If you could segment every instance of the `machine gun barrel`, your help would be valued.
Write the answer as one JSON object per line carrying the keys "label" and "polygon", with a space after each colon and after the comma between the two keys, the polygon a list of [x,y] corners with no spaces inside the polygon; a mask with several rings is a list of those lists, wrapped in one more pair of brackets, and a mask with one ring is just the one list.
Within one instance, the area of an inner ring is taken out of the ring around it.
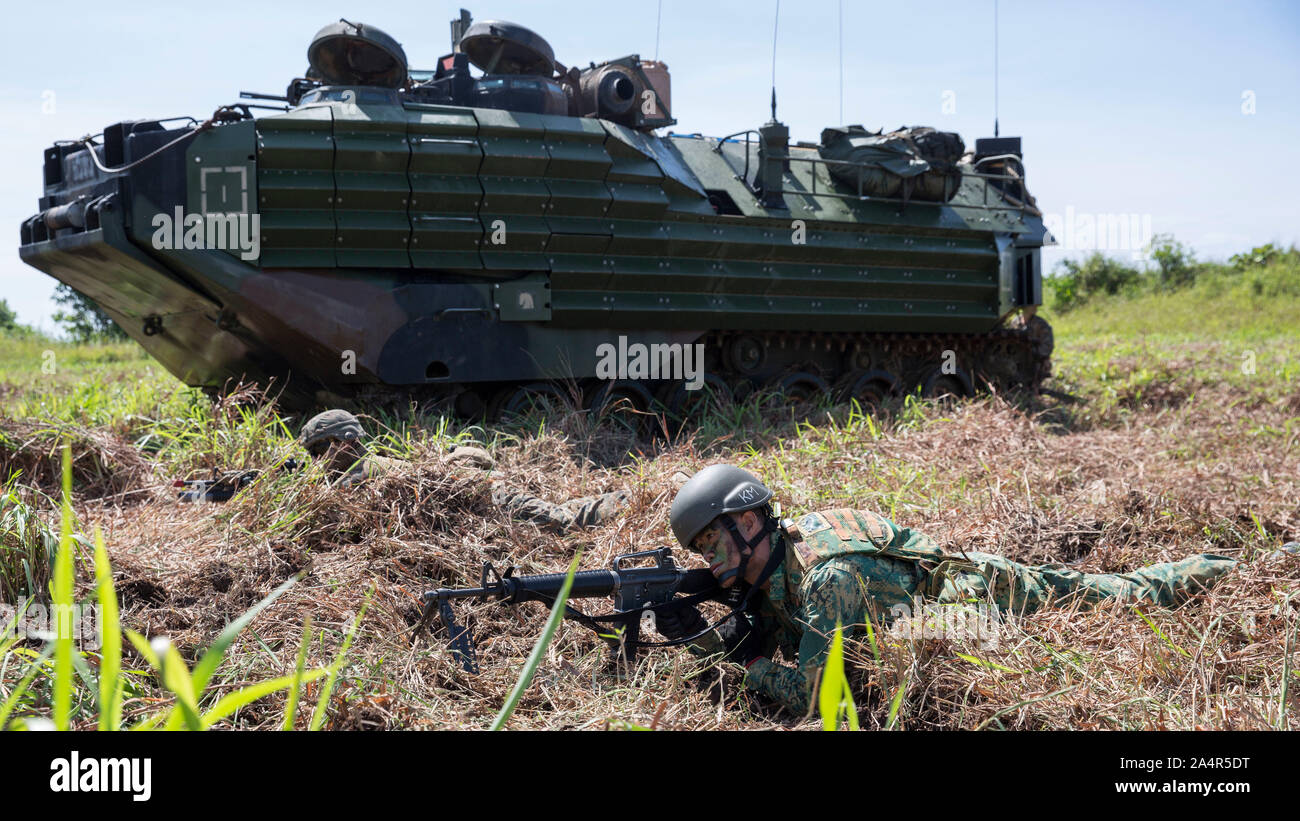
{"label": "machine gun barrel", "polygon": [[271,101],[288,102],[289,98],[284,95],[277,95],[246,91],[240,91],[240,97],[244,99],[271,100]]}

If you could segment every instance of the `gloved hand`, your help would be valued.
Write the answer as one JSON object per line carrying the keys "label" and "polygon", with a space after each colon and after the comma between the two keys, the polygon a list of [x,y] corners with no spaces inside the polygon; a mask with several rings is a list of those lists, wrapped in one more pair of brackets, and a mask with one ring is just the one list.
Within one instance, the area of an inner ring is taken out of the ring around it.
{"label": "gloved hand", "polygon": [[761,633],[753,627],[749,620],[743,616],[738,615],[719,628],[718,632],[722,639],[728,659],[739,662],[747,667],[754,660],[764,655],[762,637]]}
{"label": "gloved hand", "polygon": [[656,612],[656,631],[669,640],[676,640],[694,635],[705,629],[709,625],[694,606],[675,607]]}

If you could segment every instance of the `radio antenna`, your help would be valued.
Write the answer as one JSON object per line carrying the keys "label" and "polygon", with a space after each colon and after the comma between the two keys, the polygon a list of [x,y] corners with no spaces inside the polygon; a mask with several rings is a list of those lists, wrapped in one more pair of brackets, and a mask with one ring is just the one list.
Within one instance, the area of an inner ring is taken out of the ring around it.
{"label": "radio antenna", "polygon": [[994,72],[995,94],[995,119],[994,134],[995,138],[999,136],[998,110],[999,99],[998,76],[998,0],[994,0],[995,11],[994,20],[995,24],[994,29]]}
{"label": "radio antenna", "polygon": [[843,46],[843,0],[839,0],[838,5],[839,49],[839,125],[844,123],[843,107],[844,97],[844,69]]}
{"label": "radio antenna", "polygon": [[776,123],[777,119],[776,111],[777,109],[776,96],[776,52],[779,21],[779,16],[780,0],[776,0],[774,19],[774,27],[772,57],[772,86],[771,101],[772,121]]}
{"label": "radio antenna", "polygon": [[655,55],[655,61],[658,62],[658,56],[660,40],[660,35],[662,12],[662,0],[659,0],[658,5],[656,28]]}

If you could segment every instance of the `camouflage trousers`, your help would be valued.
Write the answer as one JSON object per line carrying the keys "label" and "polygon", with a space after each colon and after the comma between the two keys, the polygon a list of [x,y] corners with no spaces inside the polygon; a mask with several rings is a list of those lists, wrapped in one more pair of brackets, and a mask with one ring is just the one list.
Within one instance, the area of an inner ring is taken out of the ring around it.
{"label": "camouflage trousers", "polygon": [[[855,629],[869,618],[885,627],[911,613],[917,599],[945,604],[971,601],[986,602],[1003,613],[1026,614],[1047,606],[1115,600],[1172,607],[1187,595],[1198,592],[1236,565],[1230,558],[1209,554],[1146,567],[1124,574],[1086,574],[1058,564],[1028,566],[997,555],[969,552],[941,560],[935,566],[889,556],[856,554],[837,557],[809,568],[799,586],[800,604],[792,610],[788,592],[779,608],[765,597],[759,625],[764,637],[764,655],[749,666],[744,686],[776,699],[796,713],[805,713],[837,623]],[[717,652],[723,648],[720,638],[699,644],[699,653]],[[777,647],[788,660],[799,659],[794,666],[771,662],[772,653]]]}
{"label": "camouflage trousers", "polygon": [[493,488],[492,502],[507,511],[512,518],[531,522],[558,533],[570,530],[597,526],[609,521],[626,506],[627,492],[620,491],[571,500],[562,504],[551,503],[526,493],[505,488]]}
{"label": "camouflage trousers", "polygon": [[1237,564],[1233,559],[1213,554],[1199,554],[1176,562],[1155,564],[1124,574],[1087,574],[1056,564],[1027,566],[996,555],[973,552],[965,554],[972,562],[953,560],[943,562],[931,572],[922,586],[924,595],[941,603],[953,603],[974,598],[991,602],[1004,611],[1020,614],[1032,612],[1049,604],[1068,604],[1079,599],[1090,604],[1109,599],[1171,607],[1205,588]]}

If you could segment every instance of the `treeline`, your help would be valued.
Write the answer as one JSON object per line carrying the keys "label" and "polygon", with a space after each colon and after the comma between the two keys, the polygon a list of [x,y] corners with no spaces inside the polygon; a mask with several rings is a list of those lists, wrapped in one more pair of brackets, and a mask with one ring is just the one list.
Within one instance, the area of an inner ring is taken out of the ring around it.
{"label": "treeline", "polygon": [[1283,296],[1300,296],[1300,251],[1293,245],[1285,250],[1268,244],[1232,256],[1227,263],[1197,261],[1192,250],[1168,235],[1156,235],[1148,249],[1151,265],[1142,269],[1096,251],[1081,261],[1064,259],[1044,282],[1049,307],[1060,313],[1071,311],[1099,297],[1130,297],[1153,293],[1166,293],[1194,287],[1203,288],[1213,295],[1227,289],[1241,288],[1262,297]]}
{"label": "treeline", "polygon": [[[59,283],[52,299],[62,307],[52,315],[55,322],[72,342],[80,343],[125,341],[129,336],[90,299],[65,284]],[[0,299],[0,333],[25,336],[43,336],[35,328],[17,323],[17,314],[4,299]]]}

